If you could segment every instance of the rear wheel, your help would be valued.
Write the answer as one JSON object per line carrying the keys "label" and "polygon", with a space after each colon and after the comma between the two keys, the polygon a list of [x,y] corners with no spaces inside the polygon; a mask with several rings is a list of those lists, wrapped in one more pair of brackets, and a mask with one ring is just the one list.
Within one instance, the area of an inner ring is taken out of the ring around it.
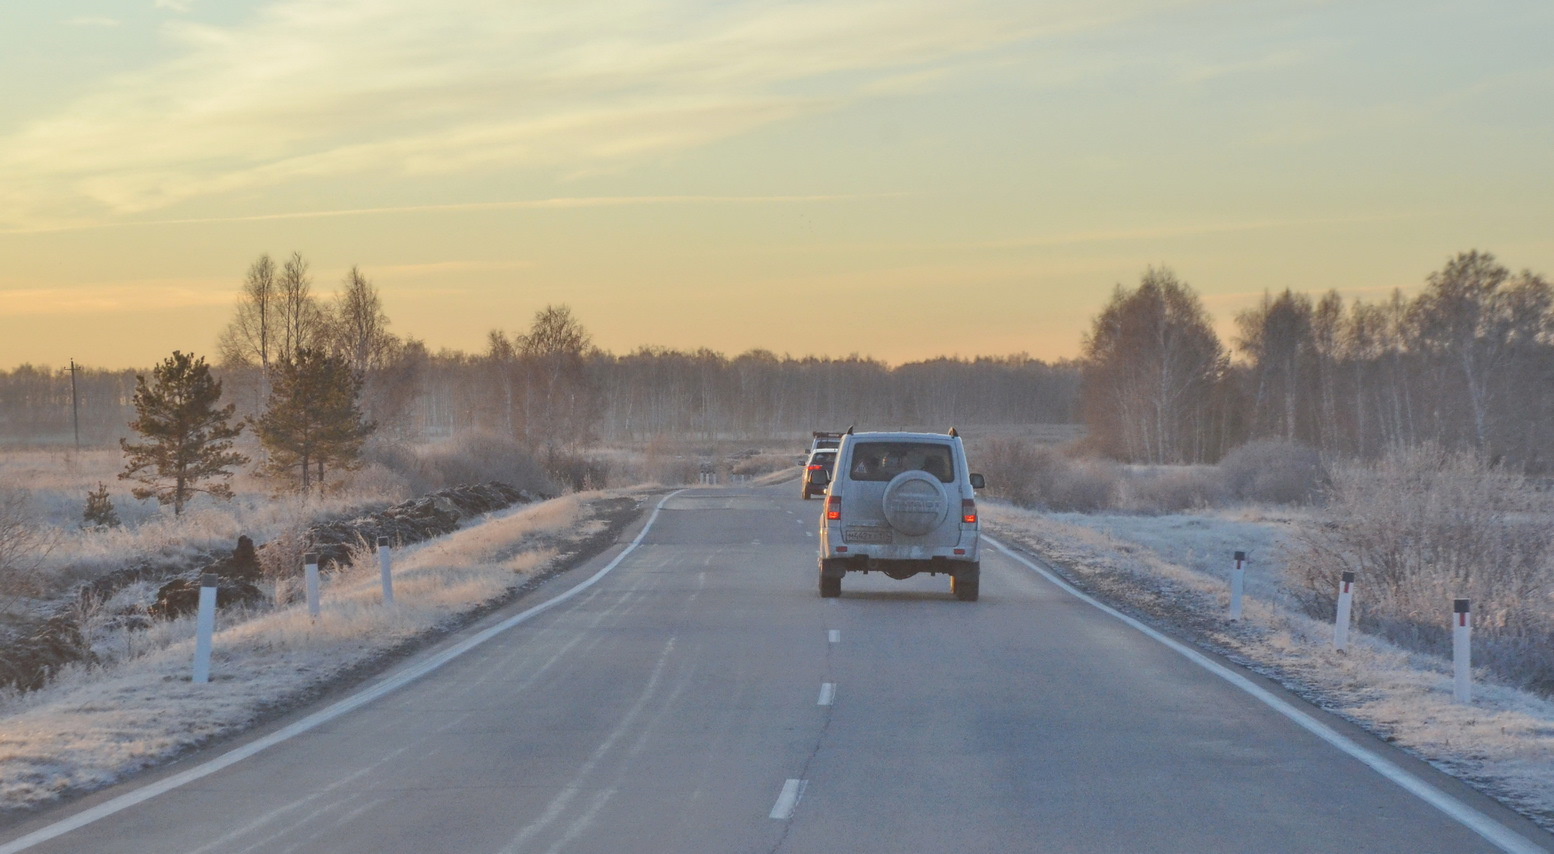
{"label": "rear wheel", "polygon": [[979,581],[963,581],[957,578],[952,578],[952,591],[956,598],[961,601],[977,601],[979,593]]}
{"label": "rear wheel", "polygon": [[827,578],[822,576],[819,581],[819,587],[821,598],[835,598],[840,596],[841,590],[841,578]]}

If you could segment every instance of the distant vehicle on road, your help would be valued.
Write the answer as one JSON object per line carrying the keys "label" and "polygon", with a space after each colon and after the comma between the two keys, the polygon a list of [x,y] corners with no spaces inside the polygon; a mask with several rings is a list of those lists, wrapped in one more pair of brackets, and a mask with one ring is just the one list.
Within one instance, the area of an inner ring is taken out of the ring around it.
{"label": "distant vehicle on road", "polygon": [[838,448],[845,432],[813,431],[812,436],[812,444],[803,458],[807,462],[808,456],[813,454],[817,450]]}
{"label": "distant vehicle on road", "polygon": [[813,495],[824,494],[826,488],[824,483],[816,483],[816,473],[823,472],[827,479],[831,475],[838,451],[833,448],[822,448],[812,451],[806,463],[801,482],[802,496],[806,501]]}
{"label": "distant vehicle on road", "polygon": [[947,434],[897,432],[849,433],[841,441],[832,473],[807,471],[807,481],[829,487],[820,523],[819,584],[821,597],[839,597],[845,573],[879,571],[898,581],[924,572],[950,575],[953,594],[962,601],[976,601],[980,591],[980,542],[975,490],[984,487],[984,476],[969,471],[962,440],[953,429]]}

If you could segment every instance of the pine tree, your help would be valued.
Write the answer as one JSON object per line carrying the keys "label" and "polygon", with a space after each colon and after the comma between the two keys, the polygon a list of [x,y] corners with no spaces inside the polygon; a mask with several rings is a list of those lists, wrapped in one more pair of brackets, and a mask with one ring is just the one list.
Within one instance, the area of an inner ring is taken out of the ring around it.
{"label": "pine tree", "polygon": [[82,528],[109,528],[120,527],[122,523],[109,496],[107,484],[100,482],[97,489],[88,493],[83,511]]}
{"label": "pine tree", "polygon": [[231,450],[234,439],[241,433],[242,425],[229,425],[236,405],[216,408],[222,394],[221,382],[213,378],[204,360],[177,351],[153,369],[153,382],[138,374],[133,399],[137,417],[129,426],[146,440],[138,445],[121,438],[120,445],[129,460],[119,478],[146,484],[131,491],[139,499],[154,497],[163,505],[172,504],[176,516],[198,492],[230,500],[232,488],[225,482],[207,483],[214,479],[231,479],[229,468],[247,463],[249,458]]}
{"label": "pine tree", "polygon": [[255,432],[270,455],[264,470],[302,493],[324,490],[326,472],[333,470],[352,470],[359,467],[361,447],[377,425],[364,419],[358,404],[363,379],[344,358],[319,350],[303,348],[292,358],[283,358],[277,365],[267,409],[255,423]]}

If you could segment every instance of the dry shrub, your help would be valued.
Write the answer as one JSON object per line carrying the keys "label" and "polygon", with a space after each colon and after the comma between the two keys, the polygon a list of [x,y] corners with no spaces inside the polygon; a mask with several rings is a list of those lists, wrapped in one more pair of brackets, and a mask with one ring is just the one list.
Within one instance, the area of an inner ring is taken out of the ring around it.
{"label": "dry shrub", "polygon": [[1221,461],[1219,468],[1230,496],[1239,500],[1275,504],[1303,504],[1315,500],[1326,481],[1326,473],[1319,453],[1314,449],[1299,443],[1271,440],[1255,440],[1235,448]]}
{"label": "dry shrub", "polygon": [[1128,470],[1122,484],[1118,505],[1126,511],[1144,514],[1174,513],[1211,507],[1223,502],[1226,492],[1222,474],[1213,466],[1175,466],[1134,467]]}
{"label": "dry shrub", "polygon": [[1054,446],[1035,444],[1018,439],[992,439],[978,451],[976,467],[987,477],[989,494],[1024,507],[1061,512],[1093,512],[1111,507],[1116,499],[1121,477],[1117,466],[1107,461],[1092,458],[1070,459]]}
{"label": "dry shrub", "polygon": [[369,462],[376,463],[403,478],[416,495],[448,487],[494,480],[537,493],[552,493],[558,491],[542,468],[522,445],[513,438],[487,433],[473,432],[432,444],[417,446],[388,442],[374,443],[365,453]]}
{"label": "dry shrub", "polygon": [[49,586],[43,575],[42,566],[56,539],[53,531],[42,524],[35,516],[28,493],[24,489],[0,488],[0,614],[9,611],[22,600],[43,595]]}
{"label": "dry shrub", "polygon": [[747,477],[756,477],[782,470],[794,468],[794,456],[789,453],[777,453],[756,451],[752,450],[736,455],[728,468],[731,474]]}
{"label": "dry shrub", "polygon": [[1476,629],[1475,664],[1486,666],[1512,681],[1548,693],[1554,689],[1554,620],[1549,616],[1554,593],[1554,498],[1537,490],[1521,475],[1486,463],[1473,454],[1427,445],[1395,449],[1373,465],[1350,464],[1333,468],[1326,511],[1295,535],[1287,562],[1289,584],[1312,615],[1332,620],[1340,573],[1356,573],[1356,607],[1361,627],[1414,649],[1444,655],[1449,649],[1449,618],[1453,598],[1471,598]]}
{"label": "dry shrub", "polygon": [[573,491],[582,491],[603,488],[610,484],[611,467],[605,459],[581,453],[552,450],[546,454],[543,469],[551,481]]}
{"label": "dry shrub", "polygon": [[284,528],[267,542],[258,552],[261,573],[271,589],[272,600],[276,606],[282,606],[292,601],[298,590],[303,573],[303,562],[308,546],[308,523],[306,519],[299,519]]}
{"label": "dry shrub", "polygon": [[700,464],[698,459],[693,456],[677,452],[677,445],[664,436],[658,436],[649,442],[644,451],[642,465],[643,479],[667,485],[688,484],[697,482],[700,474]]}

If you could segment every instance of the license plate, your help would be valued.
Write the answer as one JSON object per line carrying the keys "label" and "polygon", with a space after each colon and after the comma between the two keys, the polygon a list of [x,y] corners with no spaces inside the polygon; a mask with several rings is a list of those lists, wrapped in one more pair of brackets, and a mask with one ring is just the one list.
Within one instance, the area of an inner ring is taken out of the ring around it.
{"label": "license plate", "polygon": [[887,528],[855,526],[850,526],[845,529],[845,538],[847,542],[858,544],[891,544],[893,539],[891,530]]}

